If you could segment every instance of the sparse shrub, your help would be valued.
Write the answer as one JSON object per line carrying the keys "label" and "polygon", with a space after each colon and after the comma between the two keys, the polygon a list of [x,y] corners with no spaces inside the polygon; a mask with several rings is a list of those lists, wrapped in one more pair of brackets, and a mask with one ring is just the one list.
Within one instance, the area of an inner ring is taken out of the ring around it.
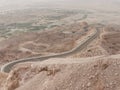
{"label": "sparse shrub", "polygon": [[102,66],[102,70],[104,70],[110,65],[106,64],[103,64]]}
{"label": "sparse shrub", "polygon": [[90,48],[89,50],[86,51],[91,52]]}

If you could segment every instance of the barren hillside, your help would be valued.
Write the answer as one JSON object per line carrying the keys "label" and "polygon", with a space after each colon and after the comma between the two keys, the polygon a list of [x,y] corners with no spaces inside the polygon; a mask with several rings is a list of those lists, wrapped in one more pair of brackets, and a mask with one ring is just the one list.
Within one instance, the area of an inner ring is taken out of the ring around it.
{"label": "barren hillside", "polygon": [[[53,90],[120,90],[120,71],[119,73],[120,65],[120,60],[119,39],[120,29],[115,27],[106,26],[99,29],[101,30],[100,35],[95,39],[84,49],[80,52],[66,58],[53,58],[40,62],[29,62],[25,63],[17,64],[13,67],[11,72],[8,74],[4,73],[0,73],[0,90]],[[72,34],[72,39],[74,39],[74,41],[78,41],[78,37],[81,39],[85,38],[85,36],[89,33],[93,32],[93,27],[95,28],[96,26],[87,27],[87,32],[80,36],[80,32],[83,32],[88,24],[84,23],[80,24],[79,24],[80,31],[76,27],[78,26],[73,27],[74,25],[70,27],[71,29],[68,28],[64,30],[59,28],[58,27],[56,32],[56,28],[52,30],[42,32],[38,33],[33,33],[33,35],[30,33],[26,33],[18,37],[23,37],[20,39],[16,38],[16,40],[11,39],[11,41],[6,41],[8,40],[4,41],[3,45],[7,43],[6,42],[11,44],[11,42],[17,41],[14,44],[18,47],[14,47],[7,45],[10,47],[5,46],[5,48],[1,48],[1,51],[7,47],[9,51],[15,50],[19,47],[22,47],[22,51],[28,49],[35,52],[40,48],[41,51],[45,51],[45,47],[52,46],[52,48],[46,50],[49,53],[54,52],[52,53],[57,53],[62,51],[55,46],[59,45],[62,46],[62,44],[66,44],[68,48],[69,46],[67,41],[66,43],[66,39],[67,38],[70,38],[68,40],[70,40]],[[62,49],[67,47],[63,45]],[[49,36],[49,39],[44,37]],[[63,32],[65,36],[63,39]],[[12,55],[17,55],[16,53]],[[9,54],[11,53],[10,51]]]}
{"label": "barren hillside", "polygon": [[79,53],[72,56],[69,57],[91,57],[96,56],[107,55],[120,54],[120,30],[119,26],[114,25],[113,27],[112,25],[112,27],[108,25],[109,26],[104,27],[102,31],[101,30],[101,35],[95,40],[85,49],[84,50],[84,51]]}
{"label": "barren hillside", "polygon": [[0,90],[120,90],[120,0],[0,0]]}
{"label": "barren hillside", "polygon": [[68,58],[66,59],[58,59],[56,58],[41,62],[37,63],[26,63],[17,65],[16,67],[9,75],[6,82],[5,87],[8,90],[13,90],[17,87],[18,88],[14,90],[119,90],[120,88],[119,86],[120,82],[120,71],[119,73],[120,65],[120,55],[112,55],[114,56],[99,57],[75,59]]}
{"label": "barren hillside", "polygon": [[1,41],[0,48],[0,61],[2,62],[6,62],[17,59],[27,57],[35,56],[39,56],[58,53],[64,52],[70,50],[76,46],[77,44],[77,40],[81,40],[84,39],[85,36],[90,34],[90,33],[94,32],[93,27],[92,27],[85,22],[81,22],[83,23],[80,23],[69,25],[66,26],[66,25],[54,28],[50,30],[48,30],[37,32],[31,32],[21,33],[13,36],[5,40]]}

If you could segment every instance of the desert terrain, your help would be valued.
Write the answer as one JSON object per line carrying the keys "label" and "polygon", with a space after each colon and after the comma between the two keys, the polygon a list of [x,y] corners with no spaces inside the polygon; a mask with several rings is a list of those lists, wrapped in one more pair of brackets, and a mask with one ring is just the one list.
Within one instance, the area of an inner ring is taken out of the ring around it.
{"label": "desert terrain", "polygon": [[[63,1],[59,2],[54,5],[48,3],[47,6],[42,5],[38,7],[40,3],[30,6],[32,8],[27,8],[17,9],[18,7],[8,10],[0,11],[0,66],[1,70],[0,75],[0,90],[120,90],[120,70],[119,72],[120,66],[120,29],[119,22],[120,24],[119,15],[120,13],[116,2],[113,10],[113,6],[105,5],[107,7],[105,8],[102,2],[96,4],[102,5],[103,7],[94,6],[90,8],[89,4],[85,4],[89,6],[83,9],[82,4],[79,9],[76,2],[76,8],[72,6],[72,0],[70,0],[71,4],[60,8],[60,5],[64,5]],[[88,1],[89,3],[93,3],[95,4],[94,0],[92,2]],[[45,4],[49,2],[44,2]]]}
{"label": "desert terrain", "polygon": [[[118,38],[120,37],[119,33],[120,31],[114,27],[106,26],[108,27],[104,27],[103,31],[102,31],[100,36],[97,38],[89,45],[83,50],[81,50],[85,52],[81,52],[69,57],[63,58],[52,58],[42,62],[31,62],[18,64],[13,67],[13,69],[8,76],[5,86],[3,85],[5,88],[6,86],[8,90],[11,90],[17,87],[18,88],[14,90],[27,90],[25,89],[34,90],[119,90],[120,88],[119,86],[120,82],[120,75],[119,68],[120,70],[119,46],[119,42]],[[117,46],[116,44],[112,43],[117,43]]]}
{"label": "desert terrain", "polygon": [[[5,73],[1,73],[1,90],[5,89],[6,90],[27,90],[25,89],[34,90],[118,90],[120,89],[119,85],[120,79],[119,77],[120,73],[119,71],[120,67],[120,61],[119,63],[120,57],[120,49],[119,51],[120,44],[119,40],[120,34],[120,29],[115,26],[114,27],[108,26],[102,26],[104,27],[100,27],[101,32],[99,36],[95,39],[85,48],[82,51],[64,58],[52,58],[45,61],[39,62],[29,62],[17,64],[13,67],[11,72],[9,74]],[[32,35],[29,33],[22,34],[22,37],[19,41],[19,38],[15,38],[17,39],[15,45],[26,49],[29,57],[29,55],[28,51],[36,52],[38,53],[34,55],[44,55],[39,53],[40,51],[49,53],[50,54],[54,55],[55,53],[59,53],[67,51],[76,46],[75,41],[77,42],[77,39],[84,39],[88,32],[91,33],[95,31],[90,29],[97,26],[90,25],[84,22],[80,24],[72,24],[74,25],[69,28],[75,28],[72,30],[74,31],[67,29],[64,31],[64,35],[69,33],[70,35],[66,36],[65,40],[68,36],[69,40],[68,38],[69,42],[68,42],[64,42],[64,39],[62,34],[60,33],[61,29],[57,28],[60,31],[60,32],[54,30],[54,29],[47,31],[43,31],[37,34],[32,32]],[[82,28],[80,31],[87,26],[90,26],[87,32],[84,32],[83,36],[77,36],[77,32],[80,30],[76,28],[77,26],[78,25],[78,28]],[[10,51],[15,50],[16,52],[18,48],[14,47],[14,48],[10,46],[6,51]],[[46,47],[51,44],[54,49],[49,48],[45,51],[45,45]],[[20,58],[21,58],[22,53],[23,55],[22,59],[28,55],[22,52],[21,51]],[[50,40],[55,39],[52,37],[56,37],[56,39],[60,41],[58,42],[54,40],[54,42],[50,41]],[[46,35],[51,37],[48,40],[42,37],[46,37]],[[12,55],[16,58],[17,56],[18,58],[17,53],[13,53]],[[8,42],[9,38],[8,40],[4,41],[4,47]],[[75,36],[70,33],[70,32],[76,32]],[[6,61],[6,62],[10,62],[12,60],[14,60],[12,56],[10,61]],[[58,36],[62,35],[62,41]],[[62,47],[58,49],[57,44],[61,46]],[[68,49],[65,48],[62,44],[65,44]],[[12,53],[10,52],[6,52],[8,53],[8,55],[4,54],[7,56]],[[71,41],[71,35],[74,42]],[[10,39],[14,42],[16,40],[14,39]],[[57,43],[55,44],[57,48],[55,49],[54,43]],[[6,47],[3,49],[2,47],[1,51],[6,49]],[[42,38],[36,39],[38,36]],[[34,56],[33,52],[30,54]],[[40,48],[39,45],[43,45]],[[72,42],[73,47],[70,42]],[[15,36],[13,37],[17,37],[19,36]],[[11,40],[9,43],[11,44]],[[9,56],[8,59],[10,59]],[[21,39],[24,38],[23,40]],[[36,47],[38,46],[39,48]],[[57,33],[57,37],[56,36]]]}

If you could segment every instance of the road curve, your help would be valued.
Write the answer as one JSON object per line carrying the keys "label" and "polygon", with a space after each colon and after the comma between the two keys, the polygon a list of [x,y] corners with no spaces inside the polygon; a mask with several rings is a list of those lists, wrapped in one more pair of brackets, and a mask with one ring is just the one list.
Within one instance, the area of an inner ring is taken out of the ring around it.
{"label": "road curve", "polygon": [[6,64],[1,67],[1,72],[9,73],[13,66],[19,63],[28,62],[42,61],[46,60],[50,58],[54,58],[58,57],[56,58],[65,57],[69,55],[74,54],[81,51],[83,49],[93,40],[98,36],[99,36],[100,32],[97,28],[94,33],[90,36],[86,38],[81,42],[80,43],[80,44],[76,46],[76,47],[69,51],[67,51],[59,54],[44,56],[40,56],[28,58],[21,59],[14,61],[11,62]]}

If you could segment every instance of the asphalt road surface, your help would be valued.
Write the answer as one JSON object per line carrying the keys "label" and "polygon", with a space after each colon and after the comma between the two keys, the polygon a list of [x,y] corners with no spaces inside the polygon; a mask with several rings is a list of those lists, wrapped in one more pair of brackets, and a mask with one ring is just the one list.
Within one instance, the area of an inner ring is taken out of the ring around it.
{"label": "asphalt road surface", "polygon": [[73,54],[77,53],[81,51],[91,42],[96,38],[99,36],[100,32],[99,28],[98,30],[97,28],[94,33],[86,38],[81,42],[78,44],[80,45],[78,45],[74,48],[72,50],[68,51],[58,54],[45,56],[42,56],[38,57],[40,56],[34,57],[21,59],[10,62],[6,64],[1,67],[1,72],[9,73],[14,65],[19,64],[17,63],[31,62],[43,61],[48,59],[51,58],[62,58]]}

